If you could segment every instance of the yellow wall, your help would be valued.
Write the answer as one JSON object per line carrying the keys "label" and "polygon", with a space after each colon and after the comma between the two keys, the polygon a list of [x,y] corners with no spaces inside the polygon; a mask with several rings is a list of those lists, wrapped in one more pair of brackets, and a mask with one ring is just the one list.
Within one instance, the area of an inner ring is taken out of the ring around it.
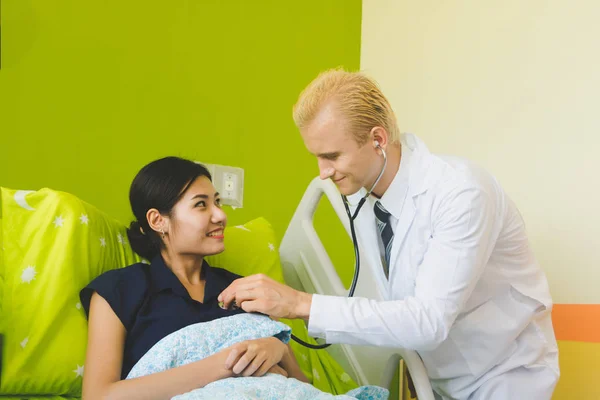
{"label": "yellow wall", "polygon": [[[398,117],[401,129],[421,136],[433,151],[464,156],[479,162],[495,174],[519,207],[526,221],[534,249],[549,280],[555,303],[600,303],[600,254],[597,250],[600,236],[600,159],[597,155],[600,141],[600,2],[593,0],[564,1],[558,0],[488,0],[424,1],[363,0],[361,67],[376,78],[390,99]],[[590,379],[575,379],[589,375],[591,362],[600,363],[579,350],[586,346],[597,352],[597,343],[561,344],[562,377],[555,399],[600,399],[600,384]]]}

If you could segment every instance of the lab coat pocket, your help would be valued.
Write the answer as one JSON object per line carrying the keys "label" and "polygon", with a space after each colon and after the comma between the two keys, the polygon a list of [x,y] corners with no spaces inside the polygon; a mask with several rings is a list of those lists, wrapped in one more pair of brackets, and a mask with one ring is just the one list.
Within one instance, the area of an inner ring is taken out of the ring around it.
{"label": "lab coat pocket", "polygon": [[478,377],[502,359],[514,351],[514,344],[506,343],[505,336],[502,325],[507,318],[493,302],[492,299],[468,312],[458,316],[452,327],[446,340],[435,350],[426,354],[423,358],[431,378],[444,380],[467,376],[473,376]]}
{"label": "lab coat pocket", "polygon": [[478,377],[512,353],[517,345],[507,339],[507,331],[514,329],[509,317],[491,299],[458,319],[451,330],[449,337],[456,345],[465,361],[468,368],[464,373]]}
{"label": "lab coat pocket", "polygon": [[487,301],[457,320],[449,336],[455,342],[467,364],[471,373],[477,378],[496,365],[507,359],[516,351],[518,343],[516,339],[531,322],[539,305],[532,299],[526,298],[510,287],[508,296],[506,292]]}

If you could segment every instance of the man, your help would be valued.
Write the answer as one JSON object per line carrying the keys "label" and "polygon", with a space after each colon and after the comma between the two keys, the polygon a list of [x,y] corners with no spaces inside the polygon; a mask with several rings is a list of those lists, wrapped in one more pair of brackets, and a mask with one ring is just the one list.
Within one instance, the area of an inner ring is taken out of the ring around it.
{"label": "man", "polygon": [[461,158],[436,156],[414,135],[400,135],[395,116],[387,100],[374,82],[362,74],[333,70],[321,74],[303,92],[294,108],[294,120],[309,151],[317,157],[321,179],[333,179],[341,194],[363,196],[375,182],[384,164],[383,152],[387,153],[387,166],[356,221],[360,241],[366,251],[377,252],[382,265],[379,278],[387,289],[386,300],[381,302],[360,298],[346,298],[303,293],[258,275],[236,280],[219,297],[227,307],[234,301],[246,311],[257,311],[276,317],[306,319],[310,335],[326,338],[326,342],[398,347],[416,350],[422,358],[437,396],[444,399],[550,399],[559,375],[557,346],[550,317],[552,302],[546,279],[534,256],[519,211],[494,178],[481,168]]}

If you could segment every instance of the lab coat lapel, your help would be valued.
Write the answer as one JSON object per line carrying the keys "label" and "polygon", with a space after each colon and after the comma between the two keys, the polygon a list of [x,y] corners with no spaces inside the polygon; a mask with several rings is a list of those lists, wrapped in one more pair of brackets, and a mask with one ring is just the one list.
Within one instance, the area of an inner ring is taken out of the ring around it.
{"label": "lab coat lapel", "polygon": [[400,250],[404,248],[403,244],[411,227],[417,211],[416,204],[416,198],[427,190],[429,182],[429,172],[431,172],[429,167],[431,163],[430,154],[424,144],[414,136],[410,135],[406,145],[411,147],[413,151],[411,157],[411,166],[407,194],[396,226],[390,258],[390,278],[399,255]]}
{"label": "lab coat lapel", "polygon": [[[374,202],[369,198],[361,210],[356,220],[356,230],[360,247],[361,263],[363,267],[357,288],[357,292],[362,292],[360,284],[368,281],[364,279],[364,274],[369,274],[376,283],[378,287],[378,291],[383,299],[388,299],[388,283],[385,277],[379,248],[378,235],[373,208]],[[373,292],[371,287],[367,292]]]}
{"label": "lab coat lapel", "polygon": [[393,267],[395,264],[398,257],[398,254],[409,230],[412,225],[416,212],[416,208],[414,204],[413,199],[409,197],[405,203],[398,221],[394,235],[391,253],[390,256],[390,276],[391,276]]}

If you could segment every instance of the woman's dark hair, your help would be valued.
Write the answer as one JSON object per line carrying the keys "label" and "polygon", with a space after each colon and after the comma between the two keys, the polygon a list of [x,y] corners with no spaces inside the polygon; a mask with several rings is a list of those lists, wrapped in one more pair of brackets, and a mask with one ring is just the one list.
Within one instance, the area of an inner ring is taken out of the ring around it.
{"label": "woman's dark hair", "polygon": [[130,188],[129,198],[132,210],[136,220],[131,223],[127,233],[132,249],[143,258],[150,260],[159,253],[164,244],[158,233],[151,229],[147,220],[146,214],[149,209],[155,208],[163,215],[169,216],[174,206],[192,183],[199,177],[205,176],[212,181],[210,173],[204,166],[189,160],[176,157],[167,157],[152,162],[142,168],[135,177]]}

